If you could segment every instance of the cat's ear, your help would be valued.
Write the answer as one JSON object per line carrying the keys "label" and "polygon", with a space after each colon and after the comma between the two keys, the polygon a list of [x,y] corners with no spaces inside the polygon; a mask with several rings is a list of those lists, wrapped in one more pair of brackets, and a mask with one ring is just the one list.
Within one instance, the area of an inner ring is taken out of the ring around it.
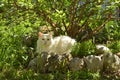
{"label": "cat's ear", "polygon": [[42,31],[41,33],[40,31],[38,34],[39,37],[42,37],[43,35]]}

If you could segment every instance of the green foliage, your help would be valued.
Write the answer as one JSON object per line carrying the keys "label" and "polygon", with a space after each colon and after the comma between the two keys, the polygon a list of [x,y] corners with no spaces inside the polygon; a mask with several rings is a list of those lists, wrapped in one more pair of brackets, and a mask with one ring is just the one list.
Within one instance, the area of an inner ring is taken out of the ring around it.
{"label": "green foliage", "polygon": [[[6,1],[8,0],[2,0],[1,2],[0,0],[1,5],[0,6],[0,12],[2,13],[1,18],[3,21],[1,21],[2,25],[4,21],[5,23],[6,25],[13,26],[13,25],[15,26],[20,24],[24,24],[27,27],[31,27],[31,26],[36,28],[41,25],[50,25],[52,30],[53,32],[54,30],[55,35],[66,34],[77,39],[77,40],[81,40],[82,37],[86,35],[87,36],[83,38],[85,39],[89,39],[94,35],[98,33],[104,26],[107,22],[116,20],[115,19],[116,13],[115,9],[118,7],[119,7],[119,1],[117,0],[113,0],[107,1],[101,0],[95,1],[97,0],[88,0],[90,1],[84,0],[66,0],[62,1],[58,0],[51,1],[43,0],[31,0],[33,1],[27,0],[29,1],[23,0],[12,0]],[[88,31],[89,28],[92,31]],[[83,32],[86,31],[86,33]],[[91,34],[88,34],[89,33]],[[81,35],[82,34],[84,35]]]}
{"label": "green foliage", "polygon": [[99,73],[91,73],[87,71],[75,71],[77,72],[72,72],[70,73],[71,77],[70,75],[70,80],[83,80],[87,79],[94,80],[99,80],[101,77]]}
{"label": "green foliage", "polygon": [[28,48],[23,44],[22,45],[23,41],[23,36],[32,31],[32,28],[25,28],[24,26],[20,25],[21,26],[9,27],[5,26],[1,26],[0,31],[0,37],[1,35],[0,44],[0,48],[1,46],[0,51],[0,56],[1,54],[0,59],[1,64],[2,62],[6,64],[7,63],[11,65],[12,66],[18,67],[19,66],[22,64],[25,64],[28,58],[28,55],[24,53],[28,52],[27,51],[26,49]]}
{"label": "green foliage", "polygon": [[117,53],[120,52],[120,41],[114,41],[109,44],[108,45],[108,46],[111,50],[113,53]]}
{"label": "green foliage", "polygon": [[95,54],[95,44],[91,41],[93,40],[89,40],[84,42],[78,43],[73,47],[73,52],[72,50],[73,56],[80,56],[81,57],[93,54]]}
{"label": "green foliage", "polygon": [[119,40],[120,38],[120,30],[119,32],[120,29],[119,24],[115,21],[111,21],[106,24],[104,29],[98,34],[97,34],[95,38],[96,38],[96,42],[100,43],[104,43],[108,41]]}

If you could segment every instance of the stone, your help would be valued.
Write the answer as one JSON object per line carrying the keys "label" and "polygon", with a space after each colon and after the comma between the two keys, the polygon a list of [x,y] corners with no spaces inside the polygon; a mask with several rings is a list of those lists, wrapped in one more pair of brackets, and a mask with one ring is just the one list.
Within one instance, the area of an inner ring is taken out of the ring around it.
{"label": "stone", "polygon": [[111,52],[109,48],[103,45],[96,45],[96,53],[99,54],[104,54],[106,52]]}
{"label": "stone", "polygon": [[44,73],[48,71],[48,59],[52,56],[46,52],[42,52],[42,53],[38,55],[38,63],[37,61],[38,66],[37,67],[39,71]]}
{"label": "stone", "polygon": [[37,70],[37,66],[38,58],[36,57],[34,58],[30,61],[28,65],[28,69],[31,69],[36,71]]}
{"label": "stone", "polygon": [[69,63],[69,69],[72,71],[78,71],[82,69],[83,69],[84,63],[83,59],[81,59],[76,57],[72,59],[71,59]]}
{"label": "stone", "polygon": [[86,57],[84,57],[84,62],[86,66],[86,67],[88,70],[89,71],[94,72],[98,72],[102,70],[103,68],[103,62],[101,58],[101,56],[90,55]]}
{"label": "stone", "polygon": [[110,71],[114,71],[112,72],[117,71],[120,69],[120,59],[116,54],[110,53],[106,53],[102,55],[104,56],[102,58],[103,62],[103,66],[105,70]]}
{"label": "stone", "polygon": [[43,52],[29,62],[28,68],[31,69],[39,71],[38,70],[40,71],[38,72],[43,72],[43,73],[56,71],[57,70],[61,71],[68,70],[68,64],[71,59],[72,59],[72,55],[70,54],[60,54],[62,55],[56,54],[52,55],[45,52]]}
{"label": "stone", "polygon": [[36,71],[45,72],[47,71],[48,59],[51,55],[47,54],[49,53],[43,52],[36,57],[31,60],[28,65],[28,69],[31,69]]}
{"label": "stone", "polygon": [[49,72],[59,70],[59,71],[63,71],[68,69],[68,64],[71,59],[72,59],[72,55],[70,54],[60,54],[62,55],[57,54],[56,55],[52,55],[48,60],[48,71],[51,71]]}

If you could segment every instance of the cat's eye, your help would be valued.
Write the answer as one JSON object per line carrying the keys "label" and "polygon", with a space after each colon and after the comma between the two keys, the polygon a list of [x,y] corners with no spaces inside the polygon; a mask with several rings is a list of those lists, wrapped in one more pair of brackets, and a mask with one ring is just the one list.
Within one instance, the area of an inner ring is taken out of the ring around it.
{"label": "cat's eye", "polygon": [[44,40],[43,38],[42,40]]}
{"label": "cat's eye", "polygon": [[48,38],[47,40],[49,40]]}

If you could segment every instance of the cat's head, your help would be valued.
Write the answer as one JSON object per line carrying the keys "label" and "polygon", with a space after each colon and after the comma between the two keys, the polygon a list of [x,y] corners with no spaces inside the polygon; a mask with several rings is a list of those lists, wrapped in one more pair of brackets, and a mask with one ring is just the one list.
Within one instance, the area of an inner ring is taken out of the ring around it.
{"label": "cat's head", "polygon": [[49,46],[52,42],[52,34],[51,33],[45,34],[41,32],[38,33],[39,39],[41,41],[41,45],[42,44],[46,46]]}

